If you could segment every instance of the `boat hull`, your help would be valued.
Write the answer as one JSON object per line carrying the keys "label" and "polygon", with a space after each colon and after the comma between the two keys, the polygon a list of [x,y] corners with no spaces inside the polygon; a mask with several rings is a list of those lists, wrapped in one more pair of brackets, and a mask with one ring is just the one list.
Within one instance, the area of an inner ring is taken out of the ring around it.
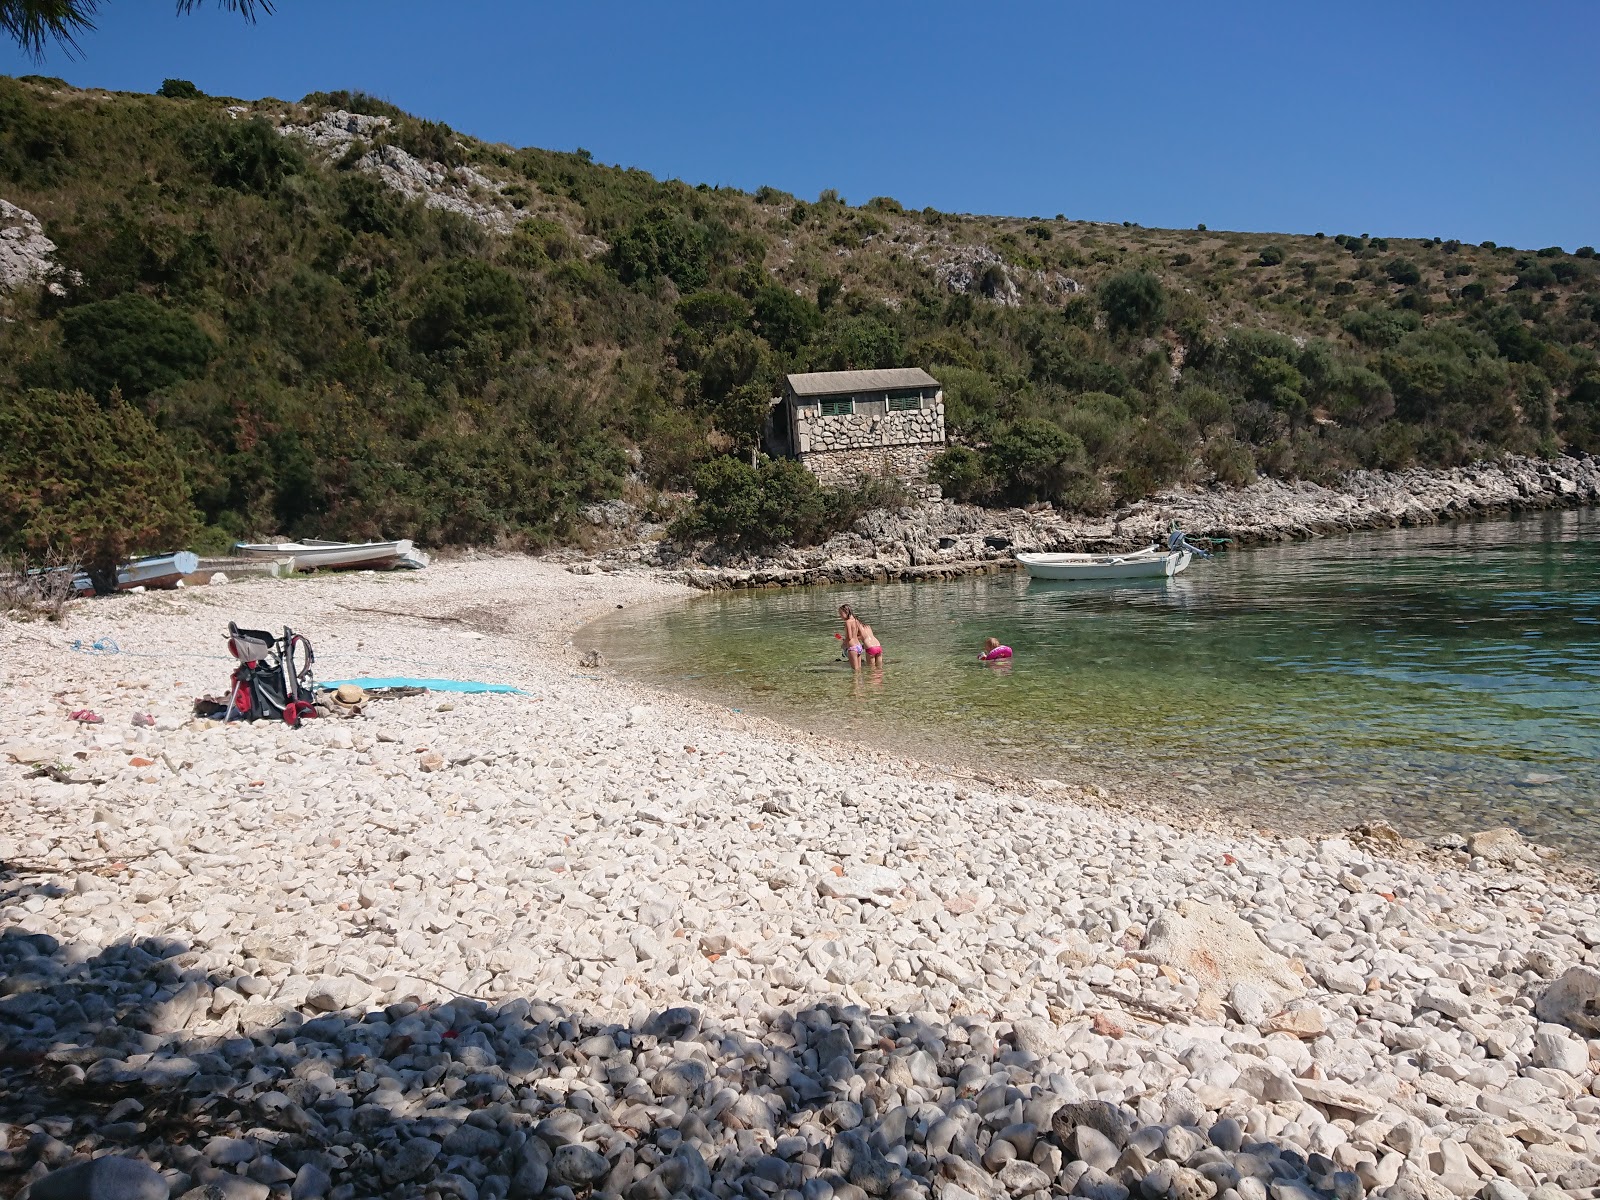
{"label": "boat hull", "polygon": [[[152,590],[173,588],[198,569],[199,559],[195,552],[181,551],[171,554],[142,558],[119,567],[116,576],[116,591],[127,591],[140,586]],[[77,572],[72,583],[76,592],[83,595],[93,594],[96,588],[87,573]]]}
{"label": "boat hull", "polygon": [[1152,553],[1142,552],[1125,555],[1051,554],[1018,554],[1017,559],[1032,578],[1057,581],[1079,581],[1143,579],[1170,577],[1184,570],[1192,556],[1185,552]]}
{"label": "boat hull", "polygon": [[268,544],[237,544],[234,549],[240,556],[248,558],[292,559],[296,571],[324,569],[379,569],[404,564],[413,566],[413,560],[421,556],[410,540],[356,544],[331,543],[308,540],[304,542]]}

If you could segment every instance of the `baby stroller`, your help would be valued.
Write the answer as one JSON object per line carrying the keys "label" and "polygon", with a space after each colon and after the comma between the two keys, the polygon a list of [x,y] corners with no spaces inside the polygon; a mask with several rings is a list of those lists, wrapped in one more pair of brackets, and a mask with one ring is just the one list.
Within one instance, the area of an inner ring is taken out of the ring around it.
{"label": "baby stroller", "polygon": [[282,719],[289,726],[298,727],[303,718],[316,716],[312,671],[314,652],[309,640],[285,627],[282,638],[275,639],[268,631],[241,629],[231,621],[228,628],[228,647],[240,664],[234,669],[226,720]]}

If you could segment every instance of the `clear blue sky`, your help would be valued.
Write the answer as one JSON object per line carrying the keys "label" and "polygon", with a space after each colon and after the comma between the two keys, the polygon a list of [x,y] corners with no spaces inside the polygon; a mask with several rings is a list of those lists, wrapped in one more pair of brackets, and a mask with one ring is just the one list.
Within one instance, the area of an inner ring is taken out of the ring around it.
{"label": "clear blue sky", "polygon": [[1600,242],[1600,4],[1597,0],[1323,0],[1162,0],[1086,3],[877,2],[777,4],[594,0],[560,5],[502,0],[277,0],[277,13],[251,28],[218,7],[178,19],[169,0],[108,0],[76,60],[57,50],[36,65],[8,42],[0,50],[0,72],[56,74],[75,84],[151,92],[168,76],[187,78],[211,94],[296,99],[309,91],[356,87],[490,141],[591,151],[597,159],[697,182],[779,187],[807,198],[834,186],[852,203],[887,194],[912,207],[1137,222],[1141,225],[1488,239],[1527,248]]}

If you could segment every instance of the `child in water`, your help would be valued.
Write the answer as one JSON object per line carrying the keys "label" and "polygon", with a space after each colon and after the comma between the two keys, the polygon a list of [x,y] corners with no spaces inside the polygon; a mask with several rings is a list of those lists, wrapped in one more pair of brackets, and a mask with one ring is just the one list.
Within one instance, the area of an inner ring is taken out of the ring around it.
{"label": "child in water", "polygon": [[882,666],[882,647],[870,626],[856,617],[850,605],[841,605],[838,611],[845,624],[844,646],[853,669],[859,670],[863,662],[869,660],[876,666]]}
{"label": "child in water", "polygon": [[1012,659],[1013,650],[1008,646],[1002,645],[995,637],[989,637],[984,644],[984,649],[979,658],[981,662],[995,662]]}

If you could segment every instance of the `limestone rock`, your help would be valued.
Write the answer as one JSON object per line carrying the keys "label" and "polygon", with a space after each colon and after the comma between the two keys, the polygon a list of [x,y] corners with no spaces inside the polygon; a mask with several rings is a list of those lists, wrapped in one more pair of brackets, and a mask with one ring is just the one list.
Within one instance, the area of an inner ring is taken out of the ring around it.
{"label": "limestone rock", "polygon": [[1280,1000],[1300,995],[1305,989],[1300,977],[1292,968],[1289,960],[1263,944],[1253,928],[1232,911],[1186,898],[1154,919],[1145,937],[1143,951],[1150,960],[1185,971],[1202,984],[1229,990],[1235,983],[1250,983],[1275,994]]}
{"label": "limestone rock", "polygon": [[1570,968],[1558,979],[1547,987],[1536,1002],[1536,1014],[1542,1020],[1567,1026],[1587,1038],[1600,1037],[1600,973],[1589,967],[1575,966]]}
{"label": "limestone rock", "polygon": [[1295,1088],[1307,1102],[1325,1107],[1371,1116],[1381,1111],[1385,1105],[1383,1100],[1355,1086],[1334,1080],[1317,1080],[1300,1078],[1293,1081]]}
{"label": "limestone rock", "polygon": [[1102,1135],[1117,1147],[1125,1146],[1134,1129],[1134,1119],[1125,1109],[1105,1101],[1093,1100],[1066,1104],[1057,1109],[1051,1119],[1052,1131],[1065,1146],[1077,1128],[1086,1127]]}
{"label": "limestone rock", "polygon": [[1499,865],[1510,866],[1531,858],[1536,858],[1519,833],[1510,827],[1500,827],[1473,833],[1467,837],[1467,850],[1470,855]]}
{"label": "limestone rock", "polygon": [[29,1190],[30,1200],[168,1200],[167,1181],[146,1161],[111,1155],[62,1168],[35,1181]]}

